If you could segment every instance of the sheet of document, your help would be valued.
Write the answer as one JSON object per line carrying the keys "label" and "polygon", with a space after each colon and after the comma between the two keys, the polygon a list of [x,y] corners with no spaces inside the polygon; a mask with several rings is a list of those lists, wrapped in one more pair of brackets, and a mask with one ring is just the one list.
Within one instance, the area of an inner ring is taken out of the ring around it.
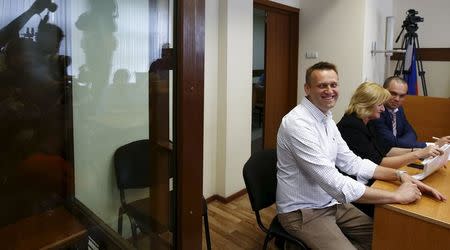
{"label": "sheet of document", "polygon": [[412,176],[418,180],[422,180],[445,165],[450,158],[450,144],[446,144],[441,147],[445,154],[431,158],[426,159],[422,162],[424,166],[423,171],[422,173],[415,175]]}

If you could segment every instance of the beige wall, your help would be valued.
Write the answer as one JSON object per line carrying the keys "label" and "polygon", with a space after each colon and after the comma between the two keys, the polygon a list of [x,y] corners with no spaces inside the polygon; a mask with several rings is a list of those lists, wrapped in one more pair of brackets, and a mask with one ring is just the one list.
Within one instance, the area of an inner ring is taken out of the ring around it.
{"label": "beige wall", "polygon": [[204,147],[203,158],[203,188],[204,196],[207,197],[217,193],[216,184],[223,185],[223,181],[216,178],[217,158],[217,134],[219,129],[218,126],[218,90],[219,86],[218,81],[218,63],[219,53],[218,49],[219,43],[219,0],[209,0],[205,2],[205,73],[204,96]]}
{"label": "beige wall", "polygon": [[386,30],[386,18],[393,15],[392,12],[392,0],[366,0],[365,9],[364,22],[365,26],[364,31],[363,64],[363,75],[361,79],[376,82],[382,84],[385,78],[385,66],[389,61],[390,57],[383,53],[372,54],[371,52],[373,43],[375,45],[377,50],[385,50]]}
{"label": "beige wall", "polygon": [[253,15],[248,13],[253,13],[253,5],[252,1],[232,0],[227,1],[220,1],[221,5],[219,9],[219,46],[220,50],[219,55],[219,86],[218,100],[219,110],[218,114],[220,123],[217,140],[218,149],[217,147],[218,158],[223,160],[218,162],[216,175],[217,183],[216,187],[220,194],[227,197],[243,188],[242,169],[242,165],[247,159],[250,152],[251,108],[251,88],[252,74],[252,53],[253,41],[252,37],[253,21]]}
{"label": "beige wall", "polygon": [[[303,87],[305,76],[305,72],[308,67],[319,61],[328,61],[337,65],[339,73],[339,79],[341,88],[339,101],[333,111],[333,117],[335,121],[339,121],[343,114],[353,90],[357,87],[362,80],[364,36],[364,7],[365,1],[353,0],[338,1],[332,0],[324,0],[320,1],[310,0],[300,0],[300,10],[299,67],[299,101],[304,95]],[[305,54],[310,51],[317,51],[320,56],[316,59],[306,59]]]}

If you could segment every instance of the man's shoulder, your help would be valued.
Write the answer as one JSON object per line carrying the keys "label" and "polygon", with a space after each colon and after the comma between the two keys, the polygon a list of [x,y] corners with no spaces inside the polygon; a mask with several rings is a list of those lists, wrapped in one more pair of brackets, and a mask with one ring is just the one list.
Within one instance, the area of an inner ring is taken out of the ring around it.
{"label": "man's shoulder", "polygon": [[299,104],[294,108],[287,114],[284,116],[283,120],[288,124],[296,125],[305,124],[309,124],[314,122],[314,118],[313,116],[303,105]]}
{"label": "man's shoulder", "polygon": [[307,109],[306,109],[300,105],[298,105],[283,117],[279,128],[279,133],[283,134],[286,136],[288,134],[296,134],[299,132],[298,131],[306,129],[314,126],[314,120],[313,116],[309,113]]}

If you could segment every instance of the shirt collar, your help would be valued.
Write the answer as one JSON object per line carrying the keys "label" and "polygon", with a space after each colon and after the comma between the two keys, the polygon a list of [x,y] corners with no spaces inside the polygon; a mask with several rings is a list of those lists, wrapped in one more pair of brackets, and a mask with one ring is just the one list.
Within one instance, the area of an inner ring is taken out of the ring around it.
{"label": "shirt collar", "polygon": [[311,104],[310,100],[305,97],[306,98],[303,98],[301,103],[312,115],[316,120],[320,122],[325,123],[332,119],[332,114],[330,110],[325,113],[325,114],[312,103]]}
{"label": "shirt collar", "polygon": [[389,112],[394,114],[398,112],[397,111],[400,109],[396,108],[394,109],[387,109],[388,111]]}

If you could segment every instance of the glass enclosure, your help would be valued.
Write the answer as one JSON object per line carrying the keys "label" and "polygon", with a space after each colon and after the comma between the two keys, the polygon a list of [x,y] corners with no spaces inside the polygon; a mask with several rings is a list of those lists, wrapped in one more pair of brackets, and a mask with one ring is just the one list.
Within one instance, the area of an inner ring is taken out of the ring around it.
{"label": "glass enclosure", "polygon": [[[126,245],[143,249],[159,248],[166,249],[174,247],[175,223],[173,213],[175,206],[172,192],[175,172],[173,126],[173,101],[175,60],[173,32],[175,0],[78,0],[74,1],[56,0],[0,0],[0,70],[1,88],[0,92],[1,146],[0,195],[2,202],[0,214],[0,245],[16,247],[20,227],[31,228],[36,235],[44,234],[50,238],[47,242],[65,242],[63,247],[96,248],[103,244],[90,234],[91,228],[101,225],[109,230]],[[67,241],[44,232],[67,230],[52,228],[52,220],[58,220],[58,225],[68,218],[79,227],[79,232],[61,232],[61,235],[76,234],[78,240]],[[95,217],[96,225],[88,222],[73,212],[76,206],[81,206]],[[36,227],[30,225],[34,220],[48,222]],[[31,245],[29,249],[39,248]],[[61,213],[65,216],[56,218]]]}

